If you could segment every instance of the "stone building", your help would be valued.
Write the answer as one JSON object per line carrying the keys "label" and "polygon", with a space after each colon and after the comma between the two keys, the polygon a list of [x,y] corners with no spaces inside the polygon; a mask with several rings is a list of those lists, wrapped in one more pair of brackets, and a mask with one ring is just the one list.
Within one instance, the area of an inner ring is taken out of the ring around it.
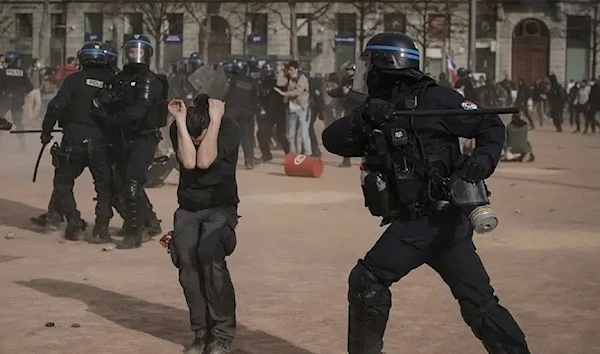
{"label": "stone building", "polygon": [[[332,72],[354,58],[357,51],[374,34],[380,31],[406,31],[414,37],[426,59],[424,70],[436,75],[446,69],[444,55],[450,55],[458,66],[466,66],[468,57],[468,0],[375,1],[302,2],[280,1],[242,2],[185,0],[169,3],[156,0],[152,9],[144,2],[135,3],[124,0],[73,1],[53,0],[3,0],[0,4],[0,52],[15,50],[22,54],[24,64],[37,57],[50,66],[60,66],[68,56],[73,56],[85,41],[112,42],[117,48],[133,33],[146,33],[155,45],[156,66],[167,69],[170,63],[195,51],[205,55],[209,62],[244,55],[285,59],[295,57],[314,72]],[[500,80],[507,74],[514,79],[522,78],[528,81],[553,73],[563,82],[591,76],[594,50],[592,24],[594,0],[568,1],[536,0],[478,0],[476,66],[473,71]],[[297,46],[290,40],[293,32],[297,38]],[[290,18],[295,18],[296,26],[291,26]]]}

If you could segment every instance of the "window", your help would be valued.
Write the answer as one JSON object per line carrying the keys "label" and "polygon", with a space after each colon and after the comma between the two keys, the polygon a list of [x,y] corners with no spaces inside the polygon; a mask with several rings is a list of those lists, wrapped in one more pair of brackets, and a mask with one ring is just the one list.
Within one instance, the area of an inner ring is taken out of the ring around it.
{"label": "window", "polygon": [[143,15],[140,13],[128,13],[130,14],[125,14],[124,19],[124,34],[143,34]]}
{"label": "window", "polygon": [[253,34],[258,36],[265,37],[268,35],[268,13],[252,13],[248,15],[250,19],[249,28],[249,34]]}
{"label": "window", "polygon": [[337,37],[348,38],[355,38],[357,31],[357,19],[356,14],[352,13],[337,13],[336,16],[336,32]]}
{"label": "window", "polygon": [[303,56],[310,55],[312,51],[312,33],[311,18],[311,14],[297,14],[296,19],[297,28],[298,54]]}
{"label": "window", "polygon": [[16,28],[17,36],[21,38],[33,38],[33,14],[15,14],[16,24]]}
{"label": "window", "polygon": [[428,17],[428,35],[429,39],[443,39],[446,35],[445,15],[441,14],[429,14]]}
{"label": "window", "polygon": [[62,38],[66,37],[66,15],[61,13],[59,14],[51,14],[51,37],[58,38]]}
{"label": "window", "polygon": [[476,19],[477,25],[477,38],[488,39],[496,39],[496,14],[479,14]]}
{"label": "window", "polygon": [[268,44],[268,13],[250,13],[248,17],[249,21],[247,31],[247,52],[246,54],[258,56],[266,56],[268,53],[267,43]]}
{"label": "window", "polygon": [[168,16],[167,14],[168,34],[171,35],[183,35],[183,30],[184,26],[183,21],[183,14],[169,14]]}
{"label": "window", "polygon": [[387,32],[399,32],[406,33],[406,15],[401,13],[384,13],[383,23],[384,31]]}
{"label": "window", "polygon": [[84,13],[84,32],[89,35],[101,35],[103,32],[103,13]]}

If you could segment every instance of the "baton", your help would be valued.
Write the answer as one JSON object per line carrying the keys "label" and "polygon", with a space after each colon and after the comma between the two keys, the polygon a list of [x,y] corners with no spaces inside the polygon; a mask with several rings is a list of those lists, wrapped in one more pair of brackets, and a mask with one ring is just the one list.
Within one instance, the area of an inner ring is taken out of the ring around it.
{"label": "baton", "polygon": [[34,183],[36,182],[39,165],[45,149],[48,144],[48,143],[44,144],[43,144],[38,155],[35,166],[33,175],[32,182]]}
{"label": "baton", "polygon": [[[12,134],[20,134],[37,133],[41,133],[44,131],[40,130],[14,130],[9,132]],[[62,133],[62,130],[56,129],[55,129],[50,132],[52,133]]]}
{"label": "baton", "polygon": [[492,114],[496,115],[503,114],[515,114],[520,112],[519,108],[513,107],[508,108],[488,109],[477,109],[469,110],[457,109],[435,110],[423,110],[411,111],[407,110],[395,111],[391,116],[403,116],[424,117],[447,116],[479,115],[485,115]]}

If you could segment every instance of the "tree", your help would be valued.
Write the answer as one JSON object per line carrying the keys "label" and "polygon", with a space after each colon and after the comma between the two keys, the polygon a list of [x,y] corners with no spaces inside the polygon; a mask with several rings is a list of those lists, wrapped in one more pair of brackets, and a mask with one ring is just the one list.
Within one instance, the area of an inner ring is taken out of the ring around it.
{"label": "tree", "polygon": [[[361,0],[357,1],[350,1],[344,3],[352,6],[356,15],[356,24],[349,24],[349,28],[356,28],[356,39],[358,43],[358,48],[364,48],[366,40],[367,39],[380,32],[381,25],[383,24],[383,15],[380,10],[379,6],[382,6],[375,2],[367,0]],[[343,19],[337,18],[331,18],[325,15],[324,19],[319,22],[324,25],[335,31],[337,31],[345,26],[344,24],[338,23],[338,21],[343,21]]]}
{"label": "tree", "polygon": [[252,2],[247,1],[242,4],[236,3],[230,10],[231,15],[228,19],[232,32],[237,37],[242,40],[243,46],[242,54],[247,55],[247,39],[250,34],[249,31],[249,25],[252,20],[252,16],[256,13],[264,12],[268,8],[266,3]]}
{"label": "tree", "polygon": [[9,12],[9,5],[5,3],[0,3],[0,37],[4,37],[7,38],[11,31],[11,27],[14,23],[14,16],[12,16]]}
{"label": "tree", "polygon": [[144,26],[149,32],[149,34],[155,42],[154,51],[155,65],[157,69],[162,67],[162,49],[163,35],[168,33],[169,28],[165,25],[169,20],[171,15],[175,13],[180,13],[184,8],[184,2],[173,2],[166,0],[154,0],[145,2],[131,1],[129,4],[134,12],[141,13],[142,15],[142,22]]}
{"label": "tree", "polygon": [[600,48],[600,36],[598,32],[600,27],[599,0],[589,0],[592,14],[591,21],[591,28],[592,40],[591,38],[592,46],[592,55],[591,62],[592,60],[591,77],[596,79],[596,75],[598,60],[598,52]]}
{"label": "tree", "polygon": [[203,58],[207,61],[209,54],[209,44],[211,29],[211,19],[213,14],[208,15],[208,9],[206,3],[199,3],[192,0],[182,1],[183,7],[192,20],[198,24],[199,28],[199,41],[198,45]]}
{"label": "tree", "polygon": [[297,5],[298,1],[295,0],[285,1],[285,2],[289,11],[289,16],[287,21],[282,11],[275,5],[269,5],[269,10],[277,16],[281,25],[290,32],[290,51],[291,57],[295,60],[297,60],[299,56],[297,35],[299,30],[308,25],[308,21],[315,21],[327,14],[333,3],[329,2],[321,5],[319,4],[311,4],[312,10],[307,12],[311,13],[310,18],[308,18],[299,25],[297,22]]}

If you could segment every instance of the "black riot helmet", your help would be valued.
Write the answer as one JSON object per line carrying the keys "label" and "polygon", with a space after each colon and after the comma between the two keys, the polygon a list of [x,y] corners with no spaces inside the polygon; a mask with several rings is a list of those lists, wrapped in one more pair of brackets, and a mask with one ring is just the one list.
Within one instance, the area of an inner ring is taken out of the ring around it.
{"label": "black riot helmet", "polygon": [[260,74],[262,80],[267,80],[274,79],[275,75],[276,69],[274,64],[270,62],[267,62],[262,65],[261,69]]}
{"label": "black riot helmet", "polygon": [[109,66],[108,56],[105,48],[102,43],[96,42],[88,42],[83,45],[81,49],[77,53],[77,60],[80,65],[84,68],[91,65],[100,66]]}
{"label": "black riot helmet", "polygon": [[187,65],[187,69],[188,73],[192,73],[202,66],[204,65],[204,59],[196,52],[190,54]]}
{"label": "black riot helmet", "polygon": [[20,56],[17,52],[13,51],[9,51],[4,54],[6,66],[10,68],[15,68],[19,66],[19,62]]}
{"label": "black riot helmet", "polygon": [[354,76],[354,90],[363,93],[368,93],[367,80],[376,84],[376,77],[387,78],[398,76],[413,76],[420,71],[420,54],[412,38],[403,33],[397,32],[384,32],[376,35],[369,40],[364,51],[360,54],[359,59],[356,64],[356,72]]}
{"label": "black riot helmet", "polygon": [[150,41],[146,36],[138,34],[134,34],[132,38],[126,41],[123,46],[124,52],[123,59],[124,65],[131,64],[138,64],[149,65],[151,59],[153,55],[153,48]]}
{"label": "black riot helmet", "polygon": [[119,56],[118,51],[111,45],[107,43],[103,44],[104,49],[107,56],[108,63],[112,68],[117,69],[118,69],[118,58]]}
{"label": "black riot helmet", "polygon": [[241,74],[246,74],[248,66],[248,65],[246,62],[242,61],[234,61],[232,67],[232,71],[233,73],[238,75]]}
{"label": "black riot helmet", "polygon": [[464,78],[469,76],[471,72],[467,69],[462,67],[457,70],[457,74],[460,78]]}

